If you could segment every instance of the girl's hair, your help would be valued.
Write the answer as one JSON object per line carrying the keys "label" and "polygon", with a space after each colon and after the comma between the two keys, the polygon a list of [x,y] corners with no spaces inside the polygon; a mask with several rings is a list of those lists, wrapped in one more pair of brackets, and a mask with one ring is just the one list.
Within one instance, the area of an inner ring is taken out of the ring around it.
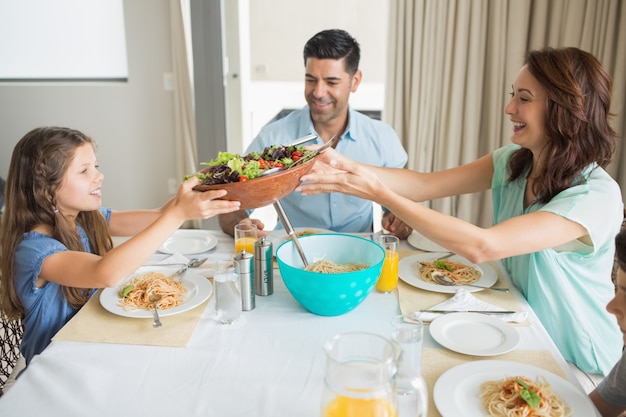
{"label": "girl's hair", "polygon": [[[23,234],[42,224],[51,228],[51,237],[57,240],[73,251],[86,251],[76,230],[77,225],[81,226],[86,233],[93,253],[103,256],[113,246],[104,216],[98,210],[78,213],[75,223],[67,219],[58,211],[55,196],[77,148],[87,143],[95,147],[94,141],[79,131],[61,127],[42,127],[30,131],[15,146],[10,163],[5,192],[5,209],[2,220],[0,259],[0,309],[11,319],[23,318],[24,310],[16,292],[15,280],[21,277],[14,277],[14,256],[16,248],[23,238]],[[85,304],[89,295],[89,289],[82,288],[64,287],[64,293],[70,306],[77,308]]]}
{"label": "girl's hair", "polygon": [[[616,134],[609,124],[612,79],[594,56],[577,48],[570,47],[561,49],[548,48],[528,52],[525,63],[529,71],[547,91],[547,106],[544,127],[548,141],[543,156],[543,164],[534,190],[538,202],[545,204],[560,192],[572,186],[584,168],[595,162],[601,167],[606,167],[610,161],[615,146]],[[509,162],[510,180],[514,180],[522,176],[532,165],[533,157],[530,150],[524,148],[515,152]]]}

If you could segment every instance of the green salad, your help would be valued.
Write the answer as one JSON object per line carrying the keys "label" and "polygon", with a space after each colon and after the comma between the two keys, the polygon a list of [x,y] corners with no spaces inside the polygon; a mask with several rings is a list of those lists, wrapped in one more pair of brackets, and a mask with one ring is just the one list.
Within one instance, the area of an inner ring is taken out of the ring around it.
{"label": "green salad", "polygon": [[[217,158],[200,164],[208,167],[204,172],[193,174],[199,178],[204,185],[209,185],[222,184],[246,181],[257,178],[264,172],[270,169],[283,167],[288,168],[300,159],[310,159],[315,155],[315,151],[308,151],[302,146],[292,146],[274,145],[266,148],[261,152],[251,152],[250,154],[243,156],[226,152],[219,152]],[[193,175],[186,175],[185,179],[189,178]]]}

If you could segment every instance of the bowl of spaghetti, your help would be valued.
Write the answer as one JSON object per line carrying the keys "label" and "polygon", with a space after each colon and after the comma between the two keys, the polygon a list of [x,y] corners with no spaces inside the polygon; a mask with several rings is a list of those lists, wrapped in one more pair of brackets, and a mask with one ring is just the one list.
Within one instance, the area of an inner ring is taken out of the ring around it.
{"label": "bowl of spaghetti", "polygon": [[371,292],[379,277],[385,255],[383,248],[373,241],[358,236],[334,234],[315,234],[304,236],[298,239],[309,264],[306,269],[293,242],[289,240],[281,244],[276,251],[276,258],[283,281],[291,294],[304,308],[313,313],[324,316],[335,316],[347,313],[359,305]]}

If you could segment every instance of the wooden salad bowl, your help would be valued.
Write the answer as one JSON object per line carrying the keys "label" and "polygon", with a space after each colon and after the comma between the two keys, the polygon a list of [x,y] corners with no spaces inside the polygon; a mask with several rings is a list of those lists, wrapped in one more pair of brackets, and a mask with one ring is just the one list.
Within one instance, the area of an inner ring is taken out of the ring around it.
{"label": "wooden salad bowl", "polygon": [[[219,199],[236,201],[240,201],[241,205],[240,209],[253,209],[270,205],[291,193],[300,183],[300,178],[311,170],[313,166],[314,158],[303,163],[276,173],[241,182],[223,184],[207,185],[197,185],[193,189],[197,191],[220,190],[226,190],[227,194]],[[205,173],[210,168],[208,167],[199,172]]]}

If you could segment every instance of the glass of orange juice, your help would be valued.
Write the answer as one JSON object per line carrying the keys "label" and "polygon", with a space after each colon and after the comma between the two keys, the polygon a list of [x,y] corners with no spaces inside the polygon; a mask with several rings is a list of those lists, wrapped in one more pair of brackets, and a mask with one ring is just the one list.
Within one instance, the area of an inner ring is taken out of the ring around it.
{"label": "glass of orange juice", "polygon": [[254,254],[254,245],[257,240],[257,229],[256,225],[247,223],[242,223],[235,225],[234,229],[235,249],[235,253],[238,254],[244,249],[247,253]]}
{"label": "glass of orange juice", "polygon": [[395,236],[387,234],[384,234],[378,237],[378,243],[382,246],[385,251],[385,257],[381,273],[376,285],[376,289],[380,292],[386,293],[392,291],[397,287],[398,281],[398,274],[399,256],[398,254],[399,238]]}

